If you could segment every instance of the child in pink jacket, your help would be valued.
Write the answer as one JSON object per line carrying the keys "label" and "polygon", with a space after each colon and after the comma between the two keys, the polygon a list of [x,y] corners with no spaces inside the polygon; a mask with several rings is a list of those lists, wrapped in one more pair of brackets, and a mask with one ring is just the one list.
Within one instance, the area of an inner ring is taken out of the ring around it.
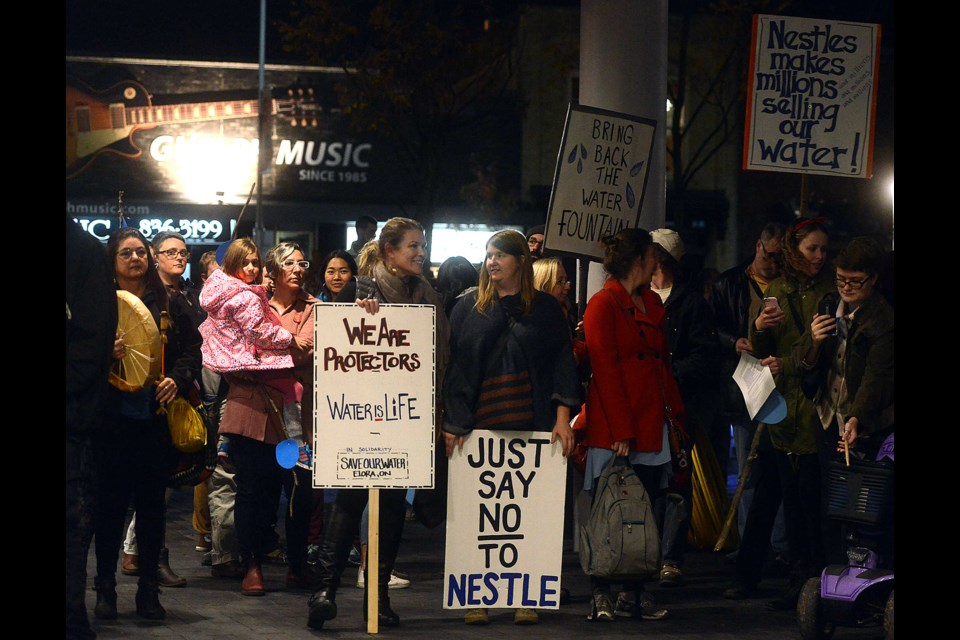
{"label": "child in pink jacket", "polygon": [[269,305],[265,290],[261,285],[262,269],[258,248],[248,237],[232,241],[224,256],[221,269],[214,271],[206,281],[199,297],[201,307],[209,314],[199,328],[203,341],[201,348],[203,365],[218,373],[225,374],[244,372],[280,392],[283,398],[283,417],[288,437],[298,440],[301,452],[298,464],[309,466],[309,454],[303,441],[301,415],[302,384],[295,378],[289,346],[293,339],[292,334],[281,326],[279,318]]}

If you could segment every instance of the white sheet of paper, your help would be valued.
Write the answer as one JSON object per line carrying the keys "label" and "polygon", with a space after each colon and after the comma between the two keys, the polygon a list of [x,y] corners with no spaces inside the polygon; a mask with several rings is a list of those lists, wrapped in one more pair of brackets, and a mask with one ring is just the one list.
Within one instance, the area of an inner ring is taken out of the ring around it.
{"label": "white sheet of paper", "polygon": [[760,365],[760,360],[742,351],[740,360],[732,377],[742,392],[750,418],[754,418],[776,386],[769,367]]}

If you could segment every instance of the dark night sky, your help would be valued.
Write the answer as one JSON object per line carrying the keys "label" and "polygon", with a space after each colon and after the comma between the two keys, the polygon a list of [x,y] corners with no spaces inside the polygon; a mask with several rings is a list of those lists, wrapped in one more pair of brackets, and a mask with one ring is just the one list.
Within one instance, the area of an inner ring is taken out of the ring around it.
{"label": "dark night sky", "polygon": [[[165,0],[159,4],[134,0],[66,0],[66,52],[74,55],[141,56],[204,60],[257,62],[258,57],[260,0]],[[884,47],[893,45],[894,27],[893,0],[851,0],[843,3],[832,0],[803,0],[795,4],[804,8],[784,12],[789,14],[829,19],[844,19],[882,23]],[[282,49],[274,22],[288,12],[289,0],[267,0],[266,58],[270,62],[294,61]],[[567,6],[579,4],[574,0],[555,0],[528,4],[559,4]]]}
{"label": "dark night sky", "polygon": [[[66,53],[73,55],[143,56],[167,58],[257,62],[258,57],[260,0],[165,0],[159,3],[139,2],[135,0],[66,0]],[[268,23],[278,11],[284,12],[288,5],[287,0],[268,0],[267,55],[269,61],[278,61],[284,57],[276,30]]]}

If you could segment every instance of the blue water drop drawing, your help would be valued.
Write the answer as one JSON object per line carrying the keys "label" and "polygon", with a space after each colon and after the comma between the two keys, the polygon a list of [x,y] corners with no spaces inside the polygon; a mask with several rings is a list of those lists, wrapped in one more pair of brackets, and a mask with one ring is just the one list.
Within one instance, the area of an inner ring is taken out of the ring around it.
{"label": "blue water drop drawing", "polygon": [[641,171],[644,164],[644,160],[640,162],[635,164],[631,167],[630,172],[630,177],[636,177]]}
{"label": "blue water drop drawing", "polygon": [[626,200],[628,205],[631,209],[635,206],[636,198],[633,189],[630,183],[627,183],[626,190]]}
{"label": "blue water drop drawing", "polygon": [[577,168],[578,174],[582,174],[583,166],[583,164],[582,160],[578,159],[577,166]]}
{"label": "blue water drop drawing", "polygon": [[585,147],[582,143],[580,146],[581,156],[582,160],[587,158],[587,152]]}
{"label": "blue water drop drawing", "polygon": [[571,163],[576,159],[577,155],[577,149],[575,144],[573,148],[572,148],[567,160],[568,163]]}

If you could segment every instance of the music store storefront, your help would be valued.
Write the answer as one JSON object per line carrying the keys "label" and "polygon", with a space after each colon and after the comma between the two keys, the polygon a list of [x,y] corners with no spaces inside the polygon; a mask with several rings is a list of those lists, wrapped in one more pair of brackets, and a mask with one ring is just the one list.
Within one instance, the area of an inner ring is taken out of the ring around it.
{"label": "music store storefront", "polygon": [[[242,210],[240,233],[250,234],[258,206],[256,190],[245,211],[244,206],[257,179],[257,162],[263,162],[261,213],[268,241],[296,240],[313,256],[350,245],[354,219],[369,214],[381,221],[394,215],[409,215],[416,195],[398,167],[392,144],[377,135],[355,132],[339,109],[334,89],[338,71],[315,67],[267,65],[263,109],[258,106],[258,66],[254,64],[68,57],[66,96],[67,128],[66,177],[66,212],[103,243],[120,222],[120,192],[126,224],[140,229],[148,239],[163,230],[176,230],[185,237],[195,267],[201,254],[230,239]],[[260,117],[264,118],[265,141],[259,140]]]}

